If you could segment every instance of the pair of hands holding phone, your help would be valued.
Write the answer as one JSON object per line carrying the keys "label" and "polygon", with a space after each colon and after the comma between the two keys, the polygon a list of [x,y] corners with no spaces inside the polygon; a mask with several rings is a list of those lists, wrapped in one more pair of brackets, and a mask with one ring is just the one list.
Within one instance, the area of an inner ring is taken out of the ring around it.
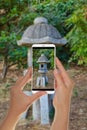
{"label": "pair of hands holding phone", "polygon": [[[56,63],[57,69],[55,69],[53,73],[55,78],[55,88],[54,86],[55,91],[55,95],[53,100],[53,104],[55,109],[55,116],[53,124],[51,128],[52,130],[56,130],[60,129],[63,130],[67,130],[68,121],[68,117],[70,105],[72,91],[74,84],[74,83],[70,77],[68,75],[63,66],[59,60],[58,58],[55,59]],[[15,127],[16,122],[20,115],[22,113],[27,109],[28,109],[31,104],[36,100],[42,96],[46,94],[46,92],[38,92],[32,95],[33,96],[28,96],[23,93],[23,89],[26,84],[27,83],[31,80],[32,72],[32,68],[29,68],[29,69],[25,76],[19,78],[16,83],[11,89],[10,96],[11,96],[10,101],[10,107],[8,112],[7,119],[4,121],[7,122],[3,124],[7,125],[8,123],[8,118],[10,118],[13,125]],[[13,128],[11,124],[8,129],[6,130],[13,130]],[[62,121],[62,125],[60,122],[60,117]],[[4,130],[3,126],[2,129],[0,130]],[[58,126],[58,122],[59,120],[59,124]],[[61,117],[65,116],[64,117],[64,118]]]}
{"label": "pair of hands holding phone", "polygon": [[[33,102],[34,101],[41,97],[42,96],[46,94],[47,93],[43,91],[39,92],[36,93],[31,96],[28,96],[24,94],[22,90],[23,90],[23,89],[26,84],[27,83],[31,80],[32,72],[32,68],[29,68],[29,69],[26,75],[22,77],[20,77],[16,83],[11,89],[11,94],[10,107],[11,111],[15,112],[18,116],[19,115],[27,109]],[[55,95],[53,100],[53,104],[55,108],[56,109],[60,107],[66,106],[69,105],[71,97],[71,95],[74,84],[73,82],[68,75],[63,66],[59,60],[60,59],[56,58],[56,65],[58,69],[55,69],[53,73],[54,73],[55,81]]]}

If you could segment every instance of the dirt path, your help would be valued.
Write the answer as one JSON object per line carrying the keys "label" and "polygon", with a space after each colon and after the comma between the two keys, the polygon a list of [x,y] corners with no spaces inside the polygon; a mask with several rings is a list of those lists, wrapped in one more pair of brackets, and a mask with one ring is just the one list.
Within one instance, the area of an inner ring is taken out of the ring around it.
{"label": "dirt path", "polygon": [[73,76],[74,80],[76,84],[76,86],[74,90],[74,94],[72,100],[71,108],[70,123],[70,130],[87,130],[87,69],[83,70],[85,69],[81,69],[78,68],[74,69],[69,70],[69,74],[70,72]]}
{"label": "dirt path", "polygon": [[[87,71],[86,67],[85,69],[77,67],[77,68],[72,67],[72,68],[68,70],[68,73],[72,76],[74,80],[76,85],[75,86],[74,92],[73,94],[71,107],[70,118],[70,130],[87,130]],[[7,79],[4,83],[0,81],[0,87],[1,85],[0,92],[0,123],[3,120],[6,114],[9,107],[8,102],[9,104],[9,92],[8,94],[9,86],[8,88],[5,92],[4,88],[1,86],[5,86],[8,82],[8,86],[14,83],[17,78],[19,77],[16,77],[22,74],[17,71],[14,71],[14,74],[13,71],[10,71],[10,73],[8,73]],[[31,120],[30,122],[28,118],[27,120],[21,121],[17,124],[16,130],[50,130],[50,126],[49,125],[45,126],[40,125],[40,122],[36,122]]]}

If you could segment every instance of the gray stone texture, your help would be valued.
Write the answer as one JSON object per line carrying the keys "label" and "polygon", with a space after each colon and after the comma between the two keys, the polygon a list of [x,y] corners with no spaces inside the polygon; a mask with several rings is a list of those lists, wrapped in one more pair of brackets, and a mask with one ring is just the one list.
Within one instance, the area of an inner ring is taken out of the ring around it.
{"label": "gray stone texture", "polygon": [[57,46],[66,44],[67,41],[64,37],[63,39],[59,32],[56,28],[49,24],[48,23],[47,19],[43,17],[39,17],[34,20],[34,24],[30,26],[25,30],[21,40],[17,41],[18,43],[18,45],[23,45],[32,46],[30,45],[35,44],[46,43],[44,44],[51,43],[57,45]]}

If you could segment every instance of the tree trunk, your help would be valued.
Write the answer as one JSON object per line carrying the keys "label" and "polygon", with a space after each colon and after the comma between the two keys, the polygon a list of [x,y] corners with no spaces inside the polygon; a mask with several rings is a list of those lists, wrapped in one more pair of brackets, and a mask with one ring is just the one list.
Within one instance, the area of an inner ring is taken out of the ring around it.
{"label": "tree trunk", "polygon": [[6,65],[4,65],[2,75],[2,79],[4,80],[6,76],[8,68],[8,66]]}
{"label": "tree trunk", "polygon": [[4,80],[6,76],[8,69],[8,65],[7,56],[5,56],[4,61],[3,69],[2,74],[2,79]]}

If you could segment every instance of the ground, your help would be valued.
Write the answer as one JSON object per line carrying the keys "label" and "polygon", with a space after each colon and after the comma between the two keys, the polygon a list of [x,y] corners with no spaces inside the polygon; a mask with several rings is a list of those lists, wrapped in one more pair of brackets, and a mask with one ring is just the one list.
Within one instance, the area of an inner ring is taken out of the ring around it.
{"label": "ground", "polygon": [[[75,86],[73,94],[71,103],[70,120],[69,127],[70,125],[70,130],[87,130],[87,68],[86,68],[75,66],[71,67],[66,71],[71,75],[71,76],[74,80],[75,82]],[[7,77],[5,81],[0,80],[0,124],[6,115],[7,111],[9,107],[9,90],[10,88],[15,82],[20,75],[22,75],[22,70],[21,72],[17,71],[19,70],[13,69],[9,71]],[[39,123],[41,122],[34,121],[33,122],[31,117],[31,120],[28,116],[28,119],[24,120],[20,120],[20,121],[17,125],[16,130],[26,130],[24,129],[29,130],[50,130],[50,125],[43,126]]]}

